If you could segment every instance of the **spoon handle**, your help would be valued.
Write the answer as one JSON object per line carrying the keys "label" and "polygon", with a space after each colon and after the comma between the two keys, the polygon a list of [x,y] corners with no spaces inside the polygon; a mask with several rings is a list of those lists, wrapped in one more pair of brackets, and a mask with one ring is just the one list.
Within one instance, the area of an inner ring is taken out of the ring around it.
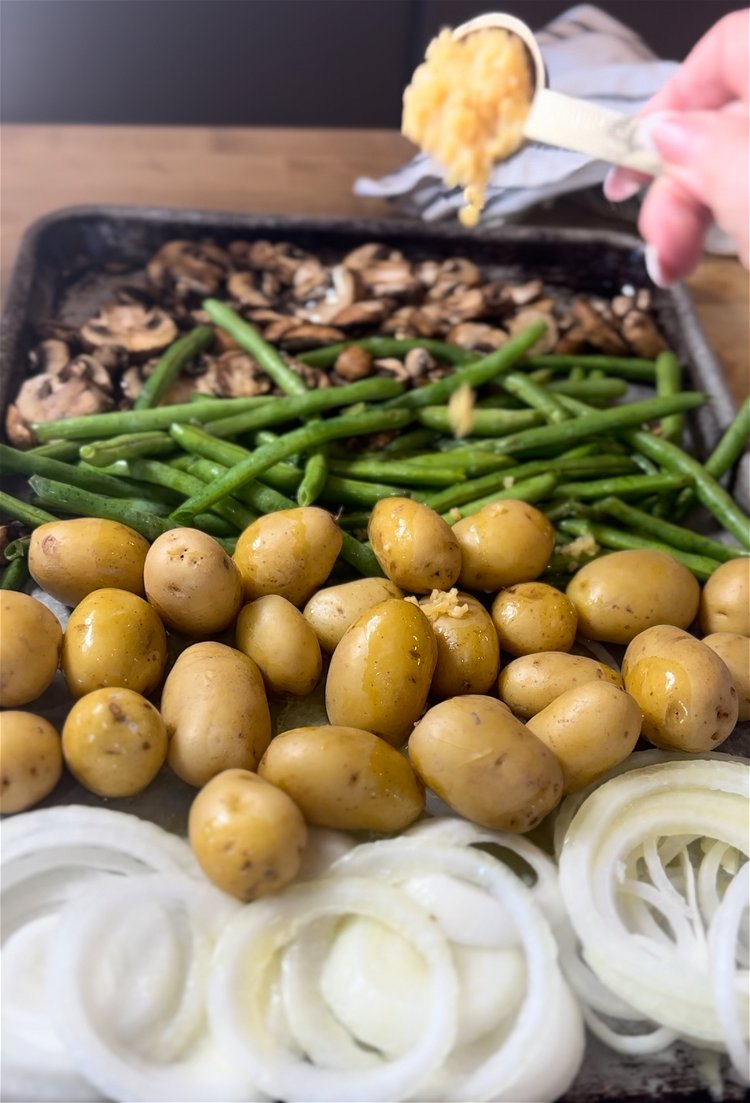
{"label": "spoon handle", "polygon": [[657,154],[644,146],[639,139],[637,129],[640,120],[554,91],[540,88],[536,93],[524,128],[525,138],[553,146],[583,153],[597,159],[636,170],[651,176],[659,175],[663,169]]}

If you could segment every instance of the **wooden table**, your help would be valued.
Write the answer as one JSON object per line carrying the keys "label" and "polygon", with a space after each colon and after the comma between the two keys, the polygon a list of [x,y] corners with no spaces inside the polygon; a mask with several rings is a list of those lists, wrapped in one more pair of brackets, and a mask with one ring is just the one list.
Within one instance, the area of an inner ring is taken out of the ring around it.
{"label": "wooden table", "polygon": [[[238,211],[380,216],[394,213],[385,203],[353,196],[352,185],[358,175],[384,175],[412,155],[412,147],[396,131],[58,126],[4,126],[0,135],[2,166],[0,181],[1,286],[5,288],[22,232],[38,217],[53,210],[76,204],[111,203]],[[735,398],[740,401],[750,390],[750,346],[748,274],[731,258],[706,258],[688,284],[709,339],[720,360]]]}

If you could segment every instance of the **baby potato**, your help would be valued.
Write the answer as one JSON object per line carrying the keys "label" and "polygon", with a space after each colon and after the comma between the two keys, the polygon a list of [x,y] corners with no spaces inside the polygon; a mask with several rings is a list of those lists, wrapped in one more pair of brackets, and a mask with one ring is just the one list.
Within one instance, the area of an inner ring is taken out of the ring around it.
{"label": "baby potato", "polygon": [[175,528],[164,533],[156,539],[149,549],[144,563],[144,582],[147,599],[167,626],[187,636],[202,637],[222,632],[233,623],[242,603],[242,580],[235,563],[213,537],[195,528]]}
{"label": "baby potato", "polygon": [[322,671],[322,655],[315,632],[300,611],[286,599],[277,595],[266,595],[243,607],[238,616],[235,629],[237,648],[257,664],[268,689],[279,694],[287,693],[302,696],[311,693],[320,679]]}
{"label": "baby potato", "polygon": [[64,724],[62,734],[62,751],[65,762],[71,772],[84,787],[102,797],[114,798],[131,796],[141,792],[152,782],[166,759],[168,743],[166,729],[159,711],[139,693],[126,688],[106,687],[87,694],[74,704]]}
{"label": "baby potato", "polygon": [[738,696],[738,720],[743,721],[750,720],[750,638],[739,633],[717,632],[704,637],[702,643],[713,650],[724,662],[730,671]]}
{"label": "baby potato", "polygon": [[738,716],[738,696],[729,669],[715,651],[683,630],[669,625],[658,625],[645,630],[630,643],[624,657],[622,669],[625,689],[636,699],[643,713],[642,736],[661,749],[698,753],[715,749],[733,732]]}
{"label": "baby potato", "polygon": [[613,552],[587,563],[574,575],[566,591],[578,614],[578,629],[580,634],[591,639],[626,645],[645,629],[662,624],[685,628],[689,626],[697,613],[700,594],[698,582],[687,568],[669,555],[651,548]]}
{"label": "baby potato", "polygon": [[211,881],[228,894],[247,902],[280,890],[296,876],[307,841],[307,828],[301,811],[287,794],[254,773],[241,769],[228,769],[212,778],[195,797],[190,809],[188,827],[189,841],[198,862]]}
{"label": "baby potato", "polygon": [[420,779],[457,813],[482,826],[517,833],[529,832],[560,801],[563,790],[562,769],[552,752],[498,700],[483,695],[468,695],[443,701],[429,710],[415,727],[408,742],[409,757]]}
{"label": "baby potato", "polygon": [[151,694],[160,683],[167,662],[167,646],[164,625],[155,611],[145,600],[127,591],[111,588],[104,588],[91,592],[72,611],[65,634],[62,652],[62,667],[67,685],[74,697],[81,697],[96,689],[111,686],[131,689],[145,696]]}
{"label": "baby potato", "polygon": [[111,587],[144,596],[143,570],[149,543],[144,537],[126,525],[110,520],[84,517],[46,523],[33,530],[28,553],[28,567],[32,578],[49,594],[66,605],[73,607],[94,590]]}
{"label": "baby potato", "polygon": [[177,776],[190,785],[201,787],[218,774],[230,768],[255,770],[271,739],[271,719],[263,680],[256,663],[240,651],[220,643],[206,641],[190,645],[177,659],[165,682],[161,702],[161,711],[169,739],[168,761]]}
{"label": "baby potato", "polygon": [[0,706],[12,708],[29,703],[39,697],[51,684],[58,668],[63,642],[63,631],[55,615],[37,599],[20,591],[4,590],[0,593]]}
{"label": "baby potato", "polygon": [[699,620],[700,628],[704,634],[728,632],[750,637],[750,558],[738,558],[721,564],[706,582],[700,597]]}
{"label": "baby potato", "polygon": [[569,793],[583,788],[626,759],[636,746],[641,728],[641,710],[633,697],[610,682],[591,681],[565,691],[540,712],[527,721],[527,726],[553,753],[562,767],[564,792]]}
{"label": "baby potato", "polygon": [[603,681],[622,688],[622,679],[614,669],[592,658],[552,651],[522,656],[509,663],[500,673],[498,687],[500,697],[516,716],[526,720],[540,712],[565,691],[592,681]]}
{"label": "baby potato", "polygon": [[402,600],[389,599],[374,606],[355,621],[344,635],[332,656],[327,677],[325,699],[327,713],[331,724],[349,727],[360,727],[382,737],[395,746],[401,745],[424,708],[436,664],[437,646],[434,634],[428,620],[416,604]]}
{"label": "baby potato", "polygon": [[302,613],[313,629],[321,647],[331,653],[338,644],[347,628],[360,616],[374,605],[389,598],[401,598],[405,595],[390,579],[364,578],[318,590],[306,603]]}
{"label": "baby potato", "polygon": [[515,656],[519,656],[548,651],[568,652],[575,641],[578,620],[576,610],[571,601],[561,592],[548,584],[534,581],[515,585],[502,590],[496,595],[491,608],[492,618],[502,649]]}
{"label": "baby potato", "polygon": [[322,725],[290,729],[276,736],[265,753],[258,770],[261,776],[287,793],[301,810],[308,824],[353,831],[397,832],[404,829],[418,818],[424,807],[424,789],[407,759],[384,740],[367,731],[346,726]]}
{"label": "baby potato", "polygon": [[391,497],[380,500],[372,510],[368,527],[368,535],[374,552],[385,574],[398,586],[416,593],[428,592],[434,589],[446,590],[453,586],[461,570],[461,552],[456,538],[450,527],[434,510],[422,503],[408,498]]}
{"label": "baby potato", "polygon": [[553,550],[555,537],[553,527],[544,514],[524,501],[509,499],[491,503],[475,514],[458,521],[452,529],[461,549],[462,566],[458,581],[460,588],[485,592],[496,591],[504,587],[536,579],[546,567]]}
{"label": "baby potato", "polygon": [[421,599],[419,605],[431,623],[437,645],[437,660],[430,693],[442,699],[463,694],[483,694],[488,692],[497,677],[500,655],[497,633],[490,617],[483,605],[473,596],[453,590],[448,593],[437,592],[430,597]]}
{"label": "baby potato", "polygon": [[342,532],[331,514],[321,508],[310,506],[277,511],[263,516],[246,528],[238,538],[233,558],[242,578],[245,600],[250,601],[270,593],[284,597],[296,606],[302,606],[329,576],[341,549]]}
{"label": "baby potato", "polygon": [[53,791],[61,775],[63,764],[60,736],[52,724],[42,717],[23,711],[5,711],[0,714],[0,814],[21,812],[32,807]]}

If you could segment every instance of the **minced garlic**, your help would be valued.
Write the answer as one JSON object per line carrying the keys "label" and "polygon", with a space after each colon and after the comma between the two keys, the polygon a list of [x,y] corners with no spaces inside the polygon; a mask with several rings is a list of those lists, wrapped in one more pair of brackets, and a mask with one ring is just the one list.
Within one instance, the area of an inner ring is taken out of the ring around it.
{"label": "minced garlic", "polygon": [[574,559],[577,559],[583,556],[594,556],[599,552],[600,548],[592,534],[588,533],[581,536],[569,543],[559,548],[561,553]]}
{"label": "minced garlic", "polygon": [[449,423],[456,438],[462,438],[470,434],[474,421],[474,413],[475,393],[468,384],[462,384],[450,397],[447,407],[447,414]]}
{"label": "minced garlic", "polygon": [[417,604],[422,611],[429,620],[435,620],[443,616],[448,616],[455,619],[460,619],[468,613],[469,607],[467,603],[459,601],[457,588],[453,587],[450,591],[432,590],[429,598],[421,599],[411,596],[404,600]]}
{"label": "minced garlic", "polygon": [[477,225],[493,164],[507,157],[520,146],[533,94],[533,79],[524,44],[518,36],[500,28],[483,28],[458,39],[446,28],[428,46],[425,62],[417,68],[403,98],[402,133],[438,161],[444,171],[446,184],[464,187],[466,204],[459,216],[465,226]]}

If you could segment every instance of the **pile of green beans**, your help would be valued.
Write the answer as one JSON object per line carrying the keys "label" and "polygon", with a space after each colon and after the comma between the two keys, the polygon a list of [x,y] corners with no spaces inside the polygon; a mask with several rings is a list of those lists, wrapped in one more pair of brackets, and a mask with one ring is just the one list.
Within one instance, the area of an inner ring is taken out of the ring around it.
{"label": "pile of green beans", "polygon": [[[34,425],[39,445],[27,452],[0,445],[2,470],[27,480],[32,495],[0,492],[0,516],[22,521],[29,529],[64,516],[95,516],[121,521],[151,540],[180,523],[203,528],[231,549],[238,534],[261,514],[317,502],[336,514],[345,537],[340,559],[362,575],[382,573],[366,538],[370,510],[384,497],[406,496],[425,503],[451,523],[501,498],[517,498],[536,503],[557,527],[558,541],[552,567],[568,570],[586,560],[565,551],[579,536],[591,536],[599,550],[649,546],[666,550],[703,580],[721,563],[750,551],[750,522],[722,483],[750,439],[750,399],[746,402],[704,465],[682,447],[686,415],[710,400],[705,394],[683,390],[678,359],[667,351],[654,360],[596,355],[557,356],[532,353],[545,327],[539,321],[485,357],[441,341],[373,337],[313,350],[298,357],[310,366],[328,368],[344,348],[359,344],[375,356],[404,357],[412,348],[425,348],[454,370],[440,380],[407,390],[399,381],[375,375],[352,384],[309,390],[276,348],[226,304],[208,299],[203,307],[213,325],[230,334],[266,371],[284,395],[234,399],[203,398],[173,406],[157,404],[184,364],[215,339],[212,326],[198,326],[165,352],[134,409]],[[460,387],[470,387],[475,397],[470,435],[456,440],[451,398]],[[698,504],[735,543],[704,536],[675,520]],[[25,584],[23,542],[1,576],[4,588]],[[651,383],[654,397],[627,402],[629,382]]]}

